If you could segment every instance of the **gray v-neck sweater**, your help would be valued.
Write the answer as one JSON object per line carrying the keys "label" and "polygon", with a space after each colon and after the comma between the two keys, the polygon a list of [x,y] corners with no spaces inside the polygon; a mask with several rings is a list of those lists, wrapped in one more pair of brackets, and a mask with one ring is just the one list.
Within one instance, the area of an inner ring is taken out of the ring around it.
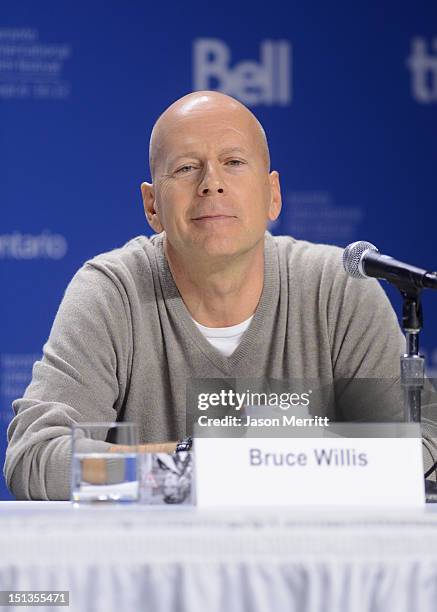
{"label": "gray v-neck sweater", "polygon": [[[404,351],[404,340],[389,301],[377,281],[359,281],[348,277],[341,267],[341,248],[317,245],[287,237],[274,237],[266,232],[263,292],[252,321],[233,354],[227,358],[215,350],[196,327],[173,280],[163,249],[163,233],[149,238],[138,236],[121,248],[98,256],[87,262],[75,275],[68,287],[56,317],[41,360],[35,363],[32,380],[23,397],[12,404],[15,414],[8,431],[9,444],[5,466],[6,482],[18,499],[68,499],[70,475],[70,426],[77,422],[126,420],[138,423],[142,443],[182,439],[186,429],[186,385],[193,378],[272,379],[278,381],[309,379],[331,382],[339,379],[360,378],[399,378],[399,354]],[[341,418],[365,420],[390,420],[401,406],[387,407],[387,414],[375,414],[375,406],[354,406]]]}

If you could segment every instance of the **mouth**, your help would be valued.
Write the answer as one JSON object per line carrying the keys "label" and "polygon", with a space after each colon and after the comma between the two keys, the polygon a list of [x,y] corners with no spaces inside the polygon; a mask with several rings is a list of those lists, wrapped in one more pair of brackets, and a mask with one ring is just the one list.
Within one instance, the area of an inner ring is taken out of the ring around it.
{"label": "mouth", "polygon": [[236,216],[230,215],[216,214],[218,215],[204,215],[197,217],[191,219],[194,221],[219,221],[232,219],[236,219]]}

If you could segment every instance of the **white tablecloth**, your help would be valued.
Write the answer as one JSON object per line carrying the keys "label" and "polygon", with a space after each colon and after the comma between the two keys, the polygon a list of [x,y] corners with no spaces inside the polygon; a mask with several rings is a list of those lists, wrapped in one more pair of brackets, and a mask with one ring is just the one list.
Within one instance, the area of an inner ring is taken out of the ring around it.
{"label": "white tablecloth", "polygon": [[[152,507],[130,506],[75,508],[68,502],[0,502],[0,590],[70,590],[70,610],[85,612],[134,612],[145,610],[156,612],[184,611],[191,612],[268,612],[342,612],[424,612],[437,610],[437,512],[433,505],[422,511],[319,509],[222,509],[218,511],[203,511],[188,507]],[[54,608],[38,607],[48,611]]]}

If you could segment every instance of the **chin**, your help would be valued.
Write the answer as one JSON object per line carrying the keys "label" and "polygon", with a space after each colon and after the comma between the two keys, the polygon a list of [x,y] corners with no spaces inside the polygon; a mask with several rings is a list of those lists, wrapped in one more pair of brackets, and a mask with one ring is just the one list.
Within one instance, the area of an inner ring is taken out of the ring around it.
{"label": "chin", "polygon": [[205,239],[198,243],[197,248],[198,252],[200,251],[201,256],[213,258],[217,260],[221,258],[225,259],[239,256],[253,249],[254,245],[246,240],[238,239],[234,236],[228,236],[212,236]]}

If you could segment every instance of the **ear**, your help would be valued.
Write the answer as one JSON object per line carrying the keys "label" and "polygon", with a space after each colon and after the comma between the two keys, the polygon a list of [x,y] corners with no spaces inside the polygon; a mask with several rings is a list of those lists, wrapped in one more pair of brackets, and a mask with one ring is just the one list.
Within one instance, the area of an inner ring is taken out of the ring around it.
{"label": "ear", "polygon": [[278,217],[280,213],[282,205],[281,191],[280,188],[279,175],[277,171],[272,171],[269,175],[270,188],[271,192],[271,198],[269,207],[268,212],[268,217],[270,221],[275,221]]}
{"label": "ear", "polygon": [[161,233],[163,231],[163,227],[159,218],[159,215],[156,209],[156,205],[154,192],[153,185],[146,182],[141,184],[141,190],[142,196],[145,215],[149,224],[153,230],[157,233]]}

